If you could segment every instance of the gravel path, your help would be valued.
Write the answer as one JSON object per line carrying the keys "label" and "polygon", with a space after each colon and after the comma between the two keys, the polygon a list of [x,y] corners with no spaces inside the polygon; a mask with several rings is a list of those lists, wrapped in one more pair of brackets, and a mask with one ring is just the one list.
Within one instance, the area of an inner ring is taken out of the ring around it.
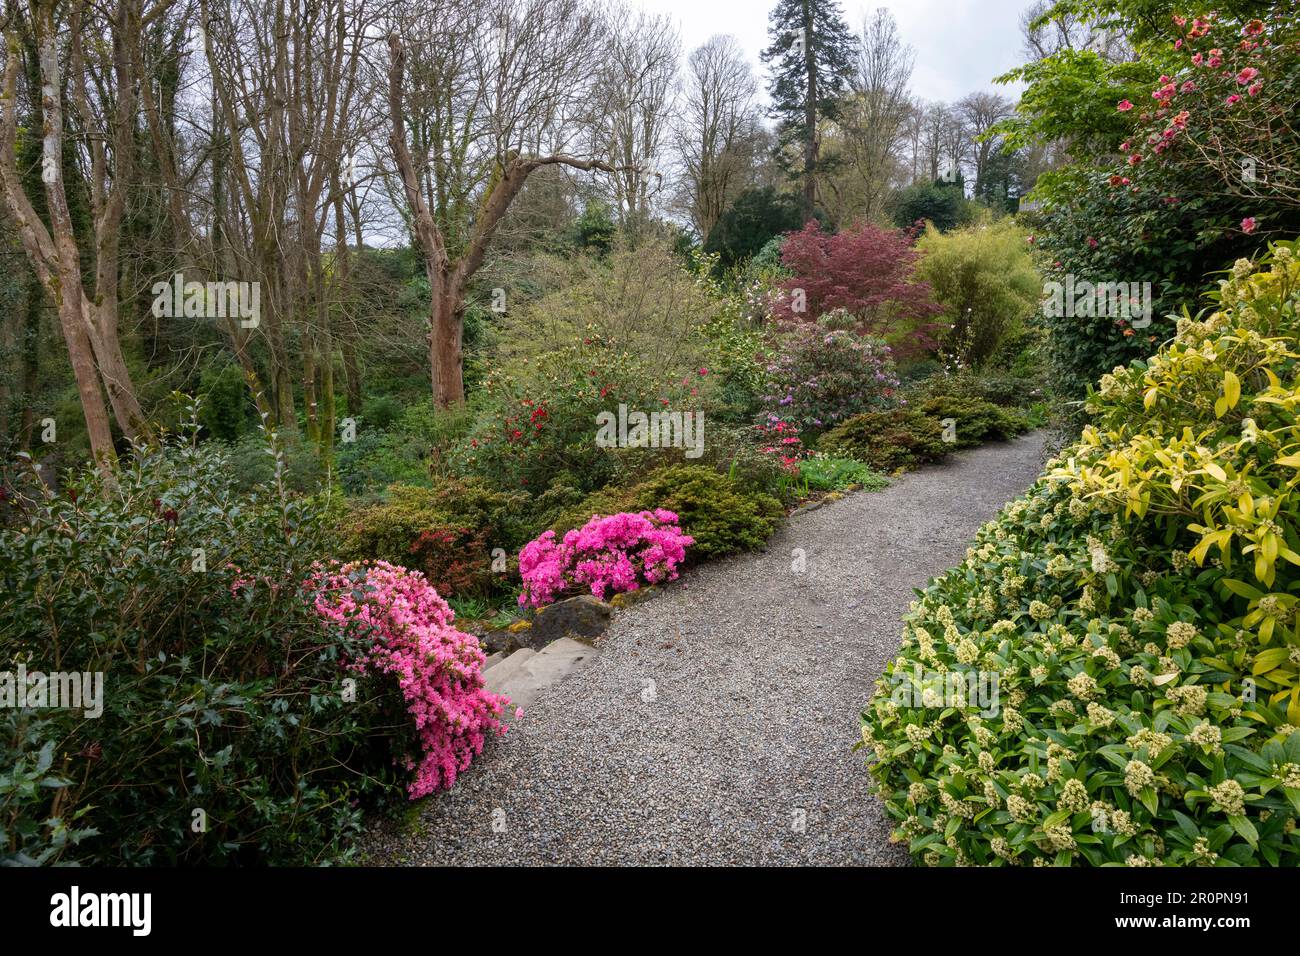
{"label": "gravel path", "polygon": [[[889,823],[868,788],[863,759],[849,749],[859,735],[858,713],[894,650],[912,590],[959,560],[978,527],[1033,482],[1041,467],[1042,434],[955,455],[950,463],[908,474],[881,492],[859,493],[793,518],[762,553],[716,562],[688,575],[661,596],[618,613],[591,666],[547,691],[505,737],[496,739],[450,792],[426,800],[414,828],[371,833],[366,850],[369,862],[395,864],[907,864],[905,851],[888,843]],[[794,548],[805,552],[806,571],[792,573]]]}

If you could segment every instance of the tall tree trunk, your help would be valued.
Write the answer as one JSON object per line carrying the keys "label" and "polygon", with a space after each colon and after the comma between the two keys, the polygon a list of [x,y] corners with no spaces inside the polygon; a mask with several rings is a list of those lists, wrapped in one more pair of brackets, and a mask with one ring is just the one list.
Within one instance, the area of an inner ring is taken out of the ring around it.
{"label": "tall tree trunk", "polygon": [[805,222],[813,218],[816,204],[816,168],[818,160],[817,117],[817,67],[814,46],[814,27],[810,0],[803,0],[805,43],[804,57],[807,76],[807,97],[805,105],[805,156],[803,209]]}
{"label": "tall tree trunk", "polygon": [[[102,295],[100,303],[96,305],[83,295],[82,308],[91,318],[99,333],[94,342],[96,363],[116,419],[123,432],[132,440],[149,438],[150,426],[139,403],[121,347],[118,331],[117,311],[118,307],[116,281],[110,293]],[[107,268],[117,269],[116,261]]]}
{"label": "tall tree trunk", "polygon": [[296,412],[293,390],[293,377],[291,371],[286,365],[276,362],[274,369],[275,417],[276,424],[282,428],[296,429],[297,425]]}
{"label": "tall tree trunk", "polygon": [[341,349],[345,382],[345,392],[348,415],[354,416],[360,413],[362,402],[362,387],[360,370],[355,348],[350,334],[344,333],[341,338]]}
{"label": "tall tree trunk", "polygon": [[318,411],[317,379],[318,379],[316,346],[310,335],[305,335],[302,348],[303,358],[303,381],[305,424],[305,437],[310,442],[317,442],[320,438]]}
{"label": "tall tree trunk", "polygon": [[83,320],[79,295],[63,295],[58,303],[58,313],[84,414],[92,456],[101,468],[106,468],[116,457],[107,410],[100,389],[100,379],[95,367],[91,344],[82,324]]}
{"label": "tall tree trunk", "polygon": [[28,279],[24,313],[23,358],[23,384],[24,404],[22,416],[20,447],[26,450],[31,450],[35,415],[32,398],[37,392],[40,367],[40,336],[41,316],[45,302],[45,288],[34,272]]}
{"label": "tall tree trunk", "polygon": [[42,168],[53,236],[40,219],[27,195],[16,168],[16,77],[21,48],[12,30],[7,34],[7,54],[4,74],[3,121],[0,125],[0,179],[20,240],[37,277],[55,303],[82,405],[93,459],[106,470],[116,456],[91,340],[92,316],[84,312],[79,257],[62,183],[62,109],[59,95],[58,68],[51,7],[34,7],[42,82],[41,111],[42,126]]}
{"label": "tall tree trunk", "polygon": [[319,354],[317,394],[318,439],[323,460],[330,461],[333,451],[336,412],[334,397],[333,368],[334,364],[334,348],[331,324],[330,304],[327,294],[324,265],[320,247],[320,236],[316,233],[310,259],[312,264],[313,296],[315,301],[316,319],[315,345]]}
{"label": "tall tree trunk", "polygon": [[460,402],[464,399],[462,345],[464,308],[463,295],[451,281],[443,280],[443,295],[435,296],[431,304],[430,358],[434,399],[438,407],[447,407]]}
{"label": "tall tree trunk", "polygon": [[19,343],[22,337],[22,314],[15,308],[0,314],[0,443],[10,437],[13,412],[16,398],[15,385],[19,381],[18,368],[23,353],[19,348]]}
{"label": "tall tree trunk", "polygon": [[[348,414],[354,417],[360,413],[361,399],[360,373],[353,339],[354,329],[345,323],[338,335],[343,363],[346,402]],[[336,242],[338,262],[337,274],[340,293],[337,298],[340,303],[348,303],[351,298],[351,257],[348,244],[346,220],[342,192],[336,185],[334,203],[336,230]]]}

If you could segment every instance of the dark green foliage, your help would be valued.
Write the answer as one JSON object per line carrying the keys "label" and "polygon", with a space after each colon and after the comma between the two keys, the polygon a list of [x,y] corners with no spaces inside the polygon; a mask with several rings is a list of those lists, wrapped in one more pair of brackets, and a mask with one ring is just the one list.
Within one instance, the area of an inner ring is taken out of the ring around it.
{"label": "dark green foliage", "polygon": [[[1106,170],[1069,172],[1070,198],[1040,217],[1035,243],[1053,265],[1045,271],[1046,279],[1063,283],[1066,275],[1093,282],[1152,283],[1151,325],[1140,328],[1117,317],[1044,314],[1054,384],[1063,398],[1078,399],[1103,374],[1146,355],[1173,333],[1174,320],[1168,316],[1187,304],[1194,312],[1199,297],[1215,285],[1214,270],[1227,268],[1236,258],[1252,256],[1261,243],[1236,228],[1241,216],[1239,203],[1209,191],[1200,194],[1180,173],[1171,173],[1152,189],[1135,190],[1112,186],[1108,178],[1119,173]],[[1178,202],[1166,202],[1166,196],[1181,196]]]}
{"label": "dark green foliage", "polygon": [[365,401],[359,417],[367,429],[375,429],[384,430],[390,428],[401,416],[403,412],[403,406],[397,399],[386,395],[376,395]]}
{"label": "dark green foliage", "polygon": [[335,472],[344,491],[349,494],[360,494],[396,483],[418,484],[429,481],[427,457],[428,449],[411,440],[396,440],[392,433],[366,428],[362,422],[354,442],[337,444],[335,455]]}
{"label": "dark green foliage", "polygon": [[361,494],[385,488],[394,483],[428,485],[434,478],[448,474],[447,450],[460,439],[472,418],[467,405],[438,411],[426,399],[406,408],[386,430],[379,430],[363,417],[359,423],[355,442],[336,444],[335,474],[347,494]]}
{"label": "dark green foliage", "polygon": [[233,364],[226,364],[217,369],[209,368],[203,373],[199,390],[200,403],[199,420],[208,434],[215,438],[226,441],[234,441],[255,425],[257,421],[256,410],[247,384],[239,367]]}
{"label": "dark green foliage", "polygon": [[1020,198],[1026,195],[1033,185],[1024,153],[1010,148],[999,142],[990,151],[981,176],[975,183],[973,192],[974,198],[993,210],[1006,213],[1014,213],[1018,210]]}
{"label": "dark green foliage", "polygon": [[[266,439],[261,431],[247,433],[226,448],[224,453],[229,457],[235,482],[242,491],[270,488],[276,484],[276,458],[268,454]],[[288,490],[300,493],[311,493],[319,488],[326,475],[315,444],[304,440],[296,430],[285,429],[280,433],[281,460],[282,470],[280,479]]]}
{"label": "dark green foliage", "polygon": [[888,204],[888,210],[892,221],[898,228],[909,228],[920,222],[931,222],[942,231],[947,231],[965,224],[971,220],[971,205],[963,196],[961,189],[951,184],[937,183],[928,185],[915,185],[899,191],[892,196]]}
{"label": "dark green foliage", "polygon": [[781,193],[771,186],[744,190],[723,214],[705,241],[704,250],[706,254],[718,254],[721,267],[732,267],[747,260],[761,251],[776,237],[799,228],[803,225],[802,216],[797,198],[787,193]]}
{"label": "dark green foliage", "polygon": [[0,658],[40,671],[103,673],[103,715],[87,719],[82,708],[33,711],[0,707],[0,766],[11,768],[0,782],[0,862],[78,862],[98,865],[208,863],[310,864],[332,859],[360,830],[365,805],[400,793],[389,743],[404,720],[397,684],[376,678],[359,678],[355,703],[343,702],[344,663],[366,637],[323,627],[303,586],[323,551],[315,507],[309,500],[239,493],[230,479],[230,464],[210,448],[170,446],[127,459],[107,483],[94,471],[74,475],[59,496],[49,496],[37,482],[20,480],[0,505],[22,521],[0,531]]}
{"label": "dark green foliage", "polygon": [[584,525],[592,516],[665,508],[678,514],[683,531],[696,539],[687,552],[688,560],[694,563],[738,552],[760,549],[785,515],[780,503],[769,495],[749,491],[735,479],[709,468],[696,465],[677,465],[658,470],[636,485],[626,488],[607,488],[588,496],[561,516],[554,525],[558,533]]}
{"label": "dark green foliage", "polygon": [[956,439],[955,444],[958,448],[975,447],[988,441],[1009,439],[1026,431],[1029,425],[1024,416],[1019,413],[979,399],[943,396],[929,399],[919,407],[922,412],[941,423],[948,419],[953,419]]}
{"label": "dark green foliage", "polygon": [[609,206],[601,201],[590,201],[574,224],[574,241],[579,250],[594,250],[599,253],[607,252],[612,245],[616,231]]}
{"label": "dark green foliage", "polygon": [[858,460],[879,471],[888,472],[901,468],[909,468],[937,460],[951,448],[943,440],[943,431],[938,421],[915,409],[901,408],[887,411],[866,413],[847,420],[824,434],[818,444],[818,450],[824,454]]}

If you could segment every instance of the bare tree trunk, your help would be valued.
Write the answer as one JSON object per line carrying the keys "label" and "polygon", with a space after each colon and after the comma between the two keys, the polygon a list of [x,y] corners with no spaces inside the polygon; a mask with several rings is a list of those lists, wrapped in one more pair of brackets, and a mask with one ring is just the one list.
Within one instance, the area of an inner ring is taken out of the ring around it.
{"label": "bare tree trunk", "polygon": [[489,243],[500,222],[531,173],[544,166],[561,165],[587,171],[596,169],[612,173],[625,169],[600,160],[586,160],[563,154],[525,158],[514,152],[503,165],[500,176],[483,199],[463,252],[453,262],[448,255],[447,243],[425,200],[421,179],[407,143],[403,103],[405,52],[397,33],[388,34],[390,61],[388,81],[391,149],[402,182],[415,241],[423,253],[431,295],[429,346],[432,395],[440,408],[464,401],[462,341],[465,298],[469,282],[483,264]]}
{"label": "bare tree trunk", "polygon": [[333,450],[336,415],[333,378],[334,348],[331,324],[330,303],[327,293],[322,256],[317,233],[317,244],[309,257],[312,264],[313,297],[316,309],[316,322],[315,343],[319,355],[317,393],[318,439],[322,456],[326,461],[330,460]]}
{"label": "bare tree trunk", "polygon": [[431,351],[431,363],[434,369],[433,379],[435,400],[439,407],[445,407],[462,401],[464,396],[462,339],[463,335],[463,296],[448,293],[433,305],[437,319],[434,326],[437,331],[432,340]]}
{"label": "bare tree trunk", "polygon": [[[61,172],[55,164],[61,163],[62,117],[57,85],[42,91],[42,107],[44,127],[43,177],[50,201],[52,222],[65,224],[58,244],[41,222],[25,192],[16,167],[15,151],[17,119],[16,78],[22,50],[12,29],[7,33],[7,52],[4,77],[3,120],[0,124],[0,181],[18,233],[34,272],[55,302],[83,409],[92,455],[102,469],[116,458],[109,422],[82,305],[79,257],[71,232],[71,221],[61,187]],[[41,22],[38,32],[42,73],[57,67],[50,10],[34,10]],[[50,181],[57,178],[58,190]]]}
{"label": "bare tree trunk", "polygon": [[817,65],[815,57],[812,12],[809,0],[804,0],[803,4],[805,39],[805,64],[808,81],[805,108],[805,158],[803,208],[805,222],[813,218],[816,204],[816,169],[818,158],[817,112],[816,108],[817,86]]}
{"label": "bare tree trunk", "polygon": [[[361,391],[360,372],[353,340],[355,329],[347,322],[338,335],[343,364],[346,404],[349,415],[355,416],[360,413],[361,401]],[[338,286],[340,290],[338,300],[345,303],[349,300],[351,292],[351,256],[348,244],[346,220],[342,192],[336,185],[334,192],[334,209],[335,213]]]}
{"label": "bare tree trunk", "polygon": [[36,394],[40,369],[40,358],[39,337],[42,312],[45,300],[45,288],[34,273],[28,278],[24,314],[23,373],[23,393],[25,398],[20,429],[20,447],[27,450],[31,449],[35,415],[35,410],[31,403],[31,396]]}
{"label": "bare tree trunk", "polygon": [[99,377],[96,372],[90,340],[82,327],[80,303],[68,295],[58,303],[58,313],[84,414],[93,458],[103,467],[116,458],[108,416],[100,389]]}

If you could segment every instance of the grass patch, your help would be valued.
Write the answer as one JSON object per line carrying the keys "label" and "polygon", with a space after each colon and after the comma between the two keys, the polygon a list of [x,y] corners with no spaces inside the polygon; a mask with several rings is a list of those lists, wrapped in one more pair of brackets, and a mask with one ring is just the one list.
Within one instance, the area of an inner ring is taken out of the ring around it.
{"label": "grass patch", "polygon": [[799,461],[799,478],[808,490],[821,491],[841,490],[855,485],[867,491],[880,490],[888,485],[888,478],[863,463],[852,459],[818,455]]}

